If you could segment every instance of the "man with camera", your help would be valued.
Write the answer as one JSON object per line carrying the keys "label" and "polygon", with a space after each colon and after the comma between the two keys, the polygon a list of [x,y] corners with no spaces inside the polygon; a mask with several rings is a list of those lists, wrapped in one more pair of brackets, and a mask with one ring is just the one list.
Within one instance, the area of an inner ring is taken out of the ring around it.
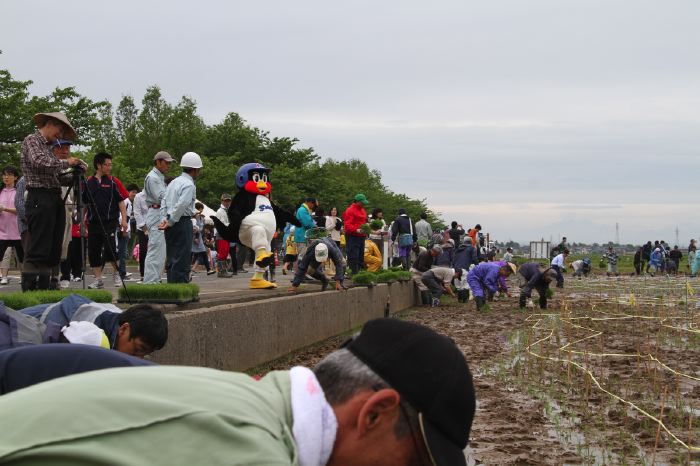
{"label": "man with camera", "polygon": [[27,248],[22,276],[22,290],[49,289],[51,270],[60,263],[65,221],[65,209],[61,195],[61,189],[57,174],[63,170],[85,164],[79,158],[71,157],[61,161],[52,153],[51,144],[58,139],[75,140],[76,132],[68,118],[61,112],[37,113],[33,119],[38,129],[24,139],[21,148],[21,165],[27,192],[25,211],[28,230]]}
{"label": "man with camera", "polygon": [[122,278],[119,273],[117,264],[116,243],[117,226],[123,235],[128,229],[126,209],[124,200],[128,198],[128,193],[118,178],[111,176],[112,156],[104,152],[99,152],[93,159],[95,174],[86,180],[83,192],[83,200],[88,209],[90,226],[88,232],[88,255],[90,266],[93,270],[96,281],[88,287],[92,289],[99,289],[104,288],[102,276],[105,263],[110,262],[114,270],[114,283],[117,287],[122,285]]}

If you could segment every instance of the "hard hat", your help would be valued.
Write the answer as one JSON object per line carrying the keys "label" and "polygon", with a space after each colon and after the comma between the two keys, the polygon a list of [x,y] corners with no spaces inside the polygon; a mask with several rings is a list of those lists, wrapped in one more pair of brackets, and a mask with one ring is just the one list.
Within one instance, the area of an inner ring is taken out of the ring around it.
{"label": "hard hat", "polygon": [[188,152],[183,155],[179,166],[186,168],[196,168],[194,169],[202,168],[203,166],[201,158],[197,153],[193,152]]}

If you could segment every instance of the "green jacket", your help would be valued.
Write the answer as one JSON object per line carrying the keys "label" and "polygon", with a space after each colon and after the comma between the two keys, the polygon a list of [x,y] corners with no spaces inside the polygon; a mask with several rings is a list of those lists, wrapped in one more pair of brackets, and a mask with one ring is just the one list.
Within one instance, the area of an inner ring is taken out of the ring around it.
{"label": "green jacket", "polygon": [[0,398],[0,419],[5,427],[0,438],[0,464],[23,465],[49,464],[54,465],[218,465],[290,466],[299,464],[292,432],[291,385],[288,371],[272,372],[259,381],[242,374],[204,368],[169,366],[154,366],[110,369],[90,372],[62,378],[14,392]]}

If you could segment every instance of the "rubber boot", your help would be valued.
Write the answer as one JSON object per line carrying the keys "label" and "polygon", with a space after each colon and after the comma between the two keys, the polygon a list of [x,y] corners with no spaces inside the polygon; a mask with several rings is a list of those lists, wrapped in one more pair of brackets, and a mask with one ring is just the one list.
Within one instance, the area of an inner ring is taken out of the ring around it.
{"label": "rubber boot", "polygon": [[461,290],[457,290],[458,302],[462,303],[466,303],[468,301],[469,291],[470,290],[463,289]]}
{"label": "rubber boot", "polygon": [[217,277],[220,278],[228,278],[232,277],[232,275],[227,269],[227,265],[226,261],[217,261],[218,272]]}
{"label": "rubber boot", "polygon": [[250,289],[270,289],[278,287],[276,284],[268,281],[264,279],[262,272],[255,272],[254,276],[251,278],[249,286]]}
{"label": "rubber boot", "polygon": [[269,266],[274,264],[274,257],[272,253],[268,252],[264,249],[260,249],[256,252],[255,265],[261,268],[265,268]]}
{"label": "rubber boot", "polygon": [[40,290],[49,290],[51,285],[51,279],[50,274],[38,274],[37,283],[36,289]]}
{"label": "rubber boot", "polygon": [[21,286],[23,292],[28,291],[33,291],[37,289],[37,285],[38,273],[22,273],[22,277]]}
{"label": "rubber boot", "polygon": [[483,307],[484,307],[486,303],[484,298],[482,297],[475,297],[476,307],[477,311],[481,311]]}

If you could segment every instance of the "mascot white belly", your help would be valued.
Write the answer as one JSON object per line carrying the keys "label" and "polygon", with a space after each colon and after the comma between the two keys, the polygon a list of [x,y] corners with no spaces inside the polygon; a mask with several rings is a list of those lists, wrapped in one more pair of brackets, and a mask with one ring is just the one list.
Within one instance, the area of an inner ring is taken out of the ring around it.
{"label": "mascot white belly", "polygon": [[270,250],[270,244],[273,238],[276,227],[276,221],[273,209],[268,198],[262,195],[257,195],[254,210],[242,220],[239,232],[239,236],[241,243],[255,251],[265,248],[268,253]]}

